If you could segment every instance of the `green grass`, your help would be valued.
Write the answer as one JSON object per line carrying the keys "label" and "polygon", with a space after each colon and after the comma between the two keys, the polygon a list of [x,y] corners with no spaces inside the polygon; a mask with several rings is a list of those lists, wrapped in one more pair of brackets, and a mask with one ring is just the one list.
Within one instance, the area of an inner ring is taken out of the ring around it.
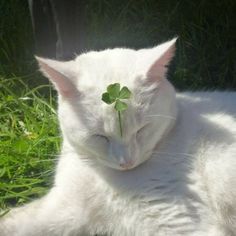
{"label": "green grass", "polygon": [[[170,68],[169,79],[179,89],[231,89],[236,89],[236,4],[235,0],[222,1],[218,0],[213,1],[203,0],[199,1],[179,0],[127,0],[102,0],[98,1],[88,0],[86,4],[86,15],[84,33],[85,50],[110,48],[119,46],[135,48],[150,47],[178,35],[177,49],[176,56]],[[0,208],[5,210],[12,206],[19,205],[44,194],[52,184],[54,168],[56,161],[56,156],[60,148],[60,137],[55,111],[55,92],[53,92],[46,79],[39,75],[33,55],[35,54],[33,37],[30,17],[26,0],[0,0],[0,13],[1,17],[0,26]]]}
{"label": "green grass", "polygon": [[[38,87],[31,89],[23,82],[23,78],[2,79],[0,87],[0,166],[0,208],[5,209],[9,206],[23,203],[37,196],[43,195],[51,184],[56,155],[59,151],[60,142],[55,109],[55,102],[51,95],[51,88],[47,85]],[[49,95],[46,100],[39,91],[43,89],[47,89]]]}
{"label": "green grass", "polygon": [[20,205],[46,193],[52,183],[56,160],[60,147],[60,133],[58,129],[56,114],[55,110],[56,106],[55,97],[55,93],[49,85],[47,80],[38,73],[36,63],[33,57],[34,53],[33,37],[30,18],[28,10],[27,1],[17,0],[3,0],[0,4],[0,12],[1,16],[0,27],[0,211],[6,212],[9,207]]}

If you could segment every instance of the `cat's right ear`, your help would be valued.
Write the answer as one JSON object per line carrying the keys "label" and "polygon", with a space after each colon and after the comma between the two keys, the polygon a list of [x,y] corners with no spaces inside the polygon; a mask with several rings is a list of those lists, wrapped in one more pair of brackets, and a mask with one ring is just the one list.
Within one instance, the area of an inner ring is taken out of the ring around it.
{"label": "cat's right ear", "polygon": [[166,76],[167,70],[169,68],[167,68],[175,53],[176,46],[175,46],[177,38],[175,38],[171,40],[161,44],[153,48],[147,49],[142,49],[138,51],[140,58],[141,63],[141,67],[144,71],[145,77],[146,77],[148,82],[154,83],[162,81]]}
{"label": "cat's right ear", "polygon": [[75,74],[72,70],[74,67],[74,61],[69,61],[65,62],[48,59],[43,58],[36,56],[35,57],[38,62],[40,69],[41,72],[48,78],[49,78],[57,90],[59,94],[63,96],[65,98],[70,98],[75,96],[79,94],[77,90],[74,82],[75,78],[74,74]]}

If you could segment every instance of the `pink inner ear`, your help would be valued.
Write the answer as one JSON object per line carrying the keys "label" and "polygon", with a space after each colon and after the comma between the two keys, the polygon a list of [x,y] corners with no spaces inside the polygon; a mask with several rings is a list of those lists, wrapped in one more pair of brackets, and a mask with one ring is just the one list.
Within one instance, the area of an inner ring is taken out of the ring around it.
{"label": "pink inner ear", "polygon": [[36,59],[38,60],[42,73],[49,78],[55,86],[58,91],[62,96],[67,97],[72,97],[76,95],[77,93],[77,91],[74,84],[65,76],[56,70],[52,68],[48,65],[38,58]]}
{"label": "pink inner ear", "polygon": [[175,45],[171,45],[161,56],[161,57],[154,62],[147,73],[147,77],[152,81],[154,82],[155,81],[160,80],[165,77],[167,71],[167,67],[174,55],[175,51]]}

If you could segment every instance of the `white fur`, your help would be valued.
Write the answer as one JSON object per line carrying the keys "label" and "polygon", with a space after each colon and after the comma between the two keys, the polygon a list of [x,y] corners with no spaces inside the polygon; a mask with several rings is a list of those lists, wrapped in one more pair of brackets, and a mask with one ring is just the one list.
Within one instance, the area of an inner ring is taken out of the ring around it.
{"label": "white fur", "polygon": [[[128,49],[116,49],[99,52],[92,52],[79,56],[76,60],[67,63],[43,59],[39,59],[42,71],[52,80],[59,92],[59,118],[63,136],[63,145],[57,168],[54,187],[45,197],[20,208],[14,209],[0,221],[0,236],[55,236],[59,235],[68,236],[102,235],[129,236],[236,236],[236,121],[236,92],[201,92],[177,94],[176,99],[174,89],[165,78],[165,68],[172,56],[174,40],[154,48],[136,51]],[[129,102],[128,110],[123,115],[124,136],[120,138],[117,117],[114,109],[101,101],[101,94],[106,90],[106,86],[118,81],[123,86],[128,86],[134,95]],[[133,163],[124,169],[122,163]],[[108,139],[96,135],[105,135]],[[76,87],[76,92],[72,87]]]}

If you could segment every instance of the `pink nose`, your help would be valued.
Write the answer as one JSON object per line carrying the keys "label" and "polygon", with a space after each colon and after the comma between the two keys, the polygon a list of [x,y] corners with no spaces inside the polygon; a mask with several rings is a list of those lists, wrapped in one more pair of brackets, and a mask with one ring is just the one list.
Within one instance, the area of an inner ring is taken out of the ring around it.
{"label": "pink nose", "polygon": [[127,170],[133,167],[134,163],[132,160],[131,160],[124,162],[120,163],[120,165],[123,169]]}

